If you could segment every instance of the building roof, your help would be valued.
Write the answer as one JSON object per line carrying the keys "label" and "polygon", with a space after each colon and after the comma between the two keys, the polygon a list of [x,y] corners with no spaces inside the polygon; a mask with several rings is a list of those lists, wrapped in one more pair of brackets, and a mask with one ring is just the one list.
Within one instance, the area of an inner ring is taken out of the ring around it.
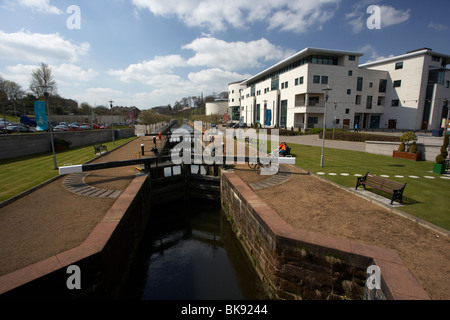
{"label": "building roof", "polygon": [[436,52],[429,48],[421,48],[423,49],[412,50],[414,51],[409,51],[405,54],[397,56],[394,56],[370,62],[360,65],[361,68],[363,68],[394,61],[408,58],[427,54],[429,55],[442,57],[448,60],[450,60],[450,55],[437,52]]}
{"label": "building roof", "polygon": [[339,56],[349,55],[362,56],[364,53],[349,51],[335,50],[331,49],[313,48],[308,47],[297,53],[280,62],[257,74],[241,82],[242,86],[257,79],[273,72],[280,68],[288,65],[297,60],[314,54],[318,55]]}

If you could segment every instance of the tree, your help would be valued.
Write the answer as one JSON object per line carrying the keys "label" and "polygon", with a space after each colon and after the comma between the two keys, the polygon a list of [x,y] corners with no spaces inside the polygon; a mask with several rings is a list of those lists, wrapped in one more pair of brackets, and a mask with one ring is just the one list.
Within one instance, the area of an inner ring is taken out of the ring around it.
{"label": "tree", "polygon": [[50,94],[57,94],[57,89],[56,82],[53,75],[51,68],[45,63],[41,63],[39,67],[32,71],[32,76],[30,82],[30,90],[39,98],[43,96],[46,91]]}
{"label": "tree", "polygon": [[140,121],[141,119],[142,124],[147,125],[154,124],[156,123],[169,121],[171,118],[170,116],[158,114],[155,110],[150,109],[148,110],[142,111],[139,116]]}

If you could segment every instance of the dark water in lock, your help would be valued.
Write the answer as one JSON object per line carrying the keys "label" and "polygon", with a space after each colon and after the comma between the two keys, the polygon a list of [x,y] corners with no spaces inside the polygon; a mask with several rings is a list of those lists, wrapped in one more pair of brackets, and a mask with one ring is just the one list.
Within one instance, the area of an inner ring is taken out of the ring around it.
{"label": "dark water in lock", "polygon": [[259,279],[225,217],[221,211],[220,202],[216,202],[201,200],[190,200],[189,202],[169,204],[152,210],[149,226],[143,241],[136,268],[132,271],[133,277],[130,282],[130,287],[126,294],[128,298],[147,300],[218,300],[267,299]]}

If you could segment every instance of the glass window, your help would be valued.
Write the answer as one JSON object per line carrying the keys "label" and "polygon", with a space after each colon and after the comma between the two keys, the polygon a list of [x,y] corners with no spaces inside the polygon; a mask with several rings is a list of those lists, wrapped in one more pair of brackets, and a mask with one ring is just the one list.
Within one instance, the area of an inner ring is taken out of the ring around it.
{"label": "glass window", "polygon": [[399,87],[401,87],[401,80],[398,80],[394,81],[394,88]]}
{"label": "glass window", "polygon": [[313,78],[313,83],[320,83],[320,76],[316,75],[314,75]]}
{"label": "glass window", "polygon": [[387,80],[385,79],[380,79],[379,86],[379,92],[386,92]]}
{"label": "glass window", "polygon": [[347,94],[350,95],[351,93],[351,89],[347,89]]}
{"label": "glass window", "polygon": [[353,75],[353,71],[351,70],[349,70],[348,73],[349,76],[352,76]]}
{"label": "glass window", "polygon": [[355,105],[356,104],[357,105],[361,105],[361,95],[356,95]]}
{"label": "glass window", "polygon": [[295,81],[295,85],[296,87],[299,83],[299,78],[296,78]]}
{"label": "glass window", "polygon": [[303,75],[301,78],[300,76],[300,84],[303,84],[304,80],[304,79]]}
{"label": "glass window", "polygon": [[394,99],[396,100],[392,100],[391,105],[393,107],[398,107],[400,103],[398,99]]}
{"label": "glass window", "polygon": [[322,82],[320,83],[324,84],[328,84],[328,76],[322,76]]}
{"label": "glass window", "polygon": [[363,79],[362,77],[358,77],[357,80],[357,91],[362,91],[363,83]]}
{"label": "glass window", "polygon": [[355,61],[356,60],[356,56],[354,55],[349,55],[349,60],[351,61]]}
{"label": "glass window", "polygon": [[395,64],[395,68],[396,70],[401,69],[403,69],[403,62],[399,62]]}

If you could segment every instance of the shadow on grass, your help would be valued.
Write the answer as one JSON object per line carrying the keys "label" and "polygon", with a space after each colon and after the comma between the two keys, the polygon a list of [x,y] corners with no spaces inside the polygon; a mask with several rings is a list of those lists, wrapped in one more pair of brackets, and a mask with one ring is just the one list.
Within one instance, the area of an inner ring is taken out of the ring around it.
{"label": "shadow on grass", "polygon": [[[391,199],[392,197],[390,194],[376,189],[370,188],[368,187],[366,190],[378,195],[387,199]],[[405,196],[405,194],[403,194],[403,199],[402,204],[406,206],[409,205],[419,204],[420,202],[412,198]],[[395,200],[394,202],[400,203],[399,200]]]}

